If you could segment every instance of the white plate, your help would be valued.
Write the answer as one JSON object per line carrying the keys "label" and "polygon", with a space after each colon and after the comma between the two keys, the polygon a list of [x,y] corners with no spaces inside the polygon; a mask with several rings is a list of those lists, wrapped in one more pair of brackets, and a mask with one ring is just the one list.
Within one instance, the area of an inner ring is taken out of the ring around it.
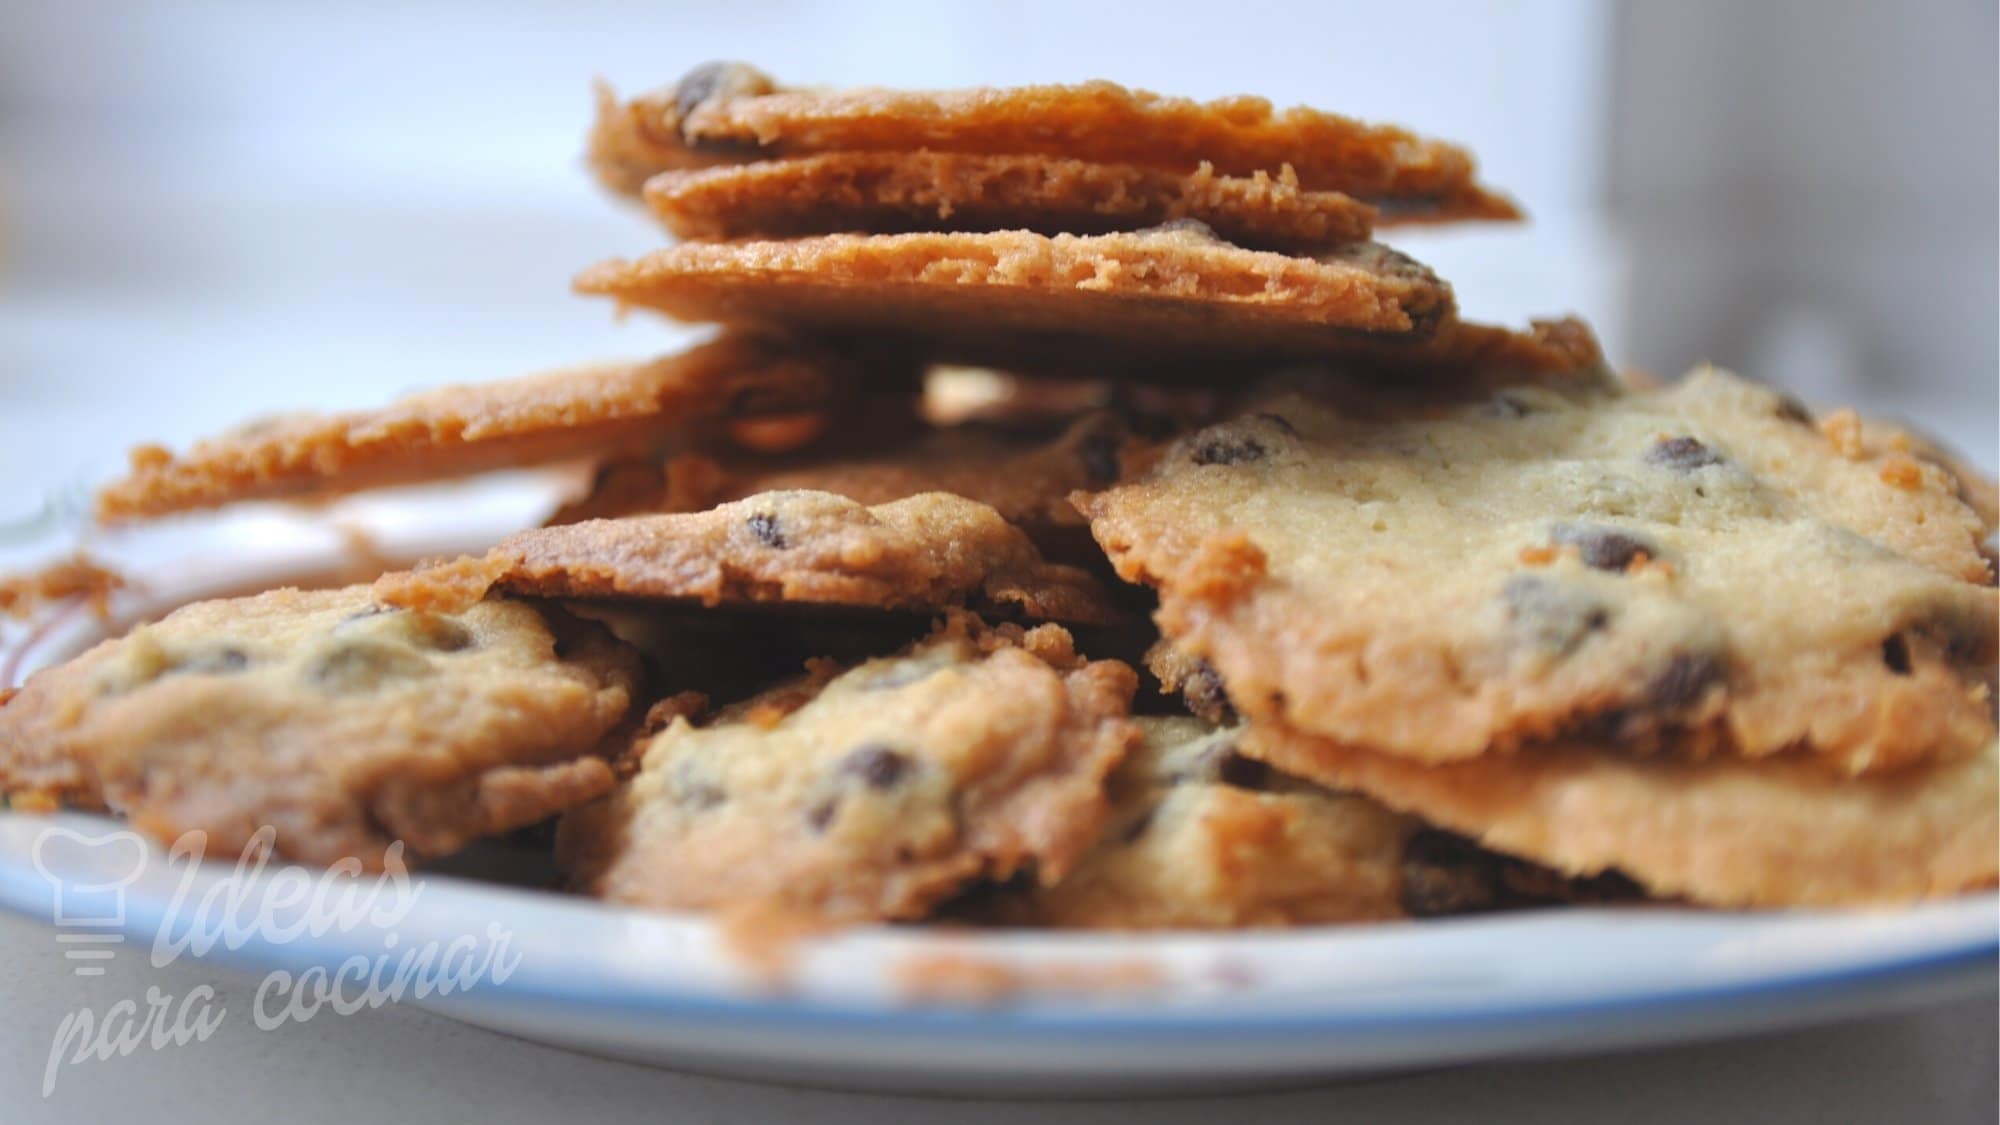
{"label": "white plate", "polygon": [[[355,980],[386,980],[424,950],[471,967],[469,988],[401,1000],[533,1040],[676,1067],[841,1086],[1014,1094],[1178,1090],[1263,1084],[1516,1055],[1595,1051],[1771,1029],[1941,999],[1991,982],[2000,950],[2000,897],[1982,894],[1899,912],[1730,914],[1666,908],[1568,909],[1460,920],[1222,935],[1110,935],[871,929],[799,938],[763,955],[703,918],[634,911],[477,878],[483,868],[523,872],[503,845],[488,845],[402,887],[287,868],[177,862],[101,817],[0,813],[0,906],[45,919],[77,949],[114,945],[120,956],[188,957],[267,974],[256,995],[279,1011],[298,983],[347,967],[342,996],[361,1000]],[[304,527],[305,517],[256,511],[189,535],[200,552],[99,542],[97,553],[142,573],[151,592],[122,611],[328,565],[342,540]],[[69,610],[0,646],[0,681],[83,645],[97,632],[87,614]],[[397,528],[421,529],[431,551],[439,528],[392,506],[342,517],[369,528],[378,550],[405,548]],[[342,893],[375,896],[376,913],[334,917],[310,908]],[[202,559],[219,554],[235,561],[227,574]],[[508,499],[498,524],[523,523]]]}

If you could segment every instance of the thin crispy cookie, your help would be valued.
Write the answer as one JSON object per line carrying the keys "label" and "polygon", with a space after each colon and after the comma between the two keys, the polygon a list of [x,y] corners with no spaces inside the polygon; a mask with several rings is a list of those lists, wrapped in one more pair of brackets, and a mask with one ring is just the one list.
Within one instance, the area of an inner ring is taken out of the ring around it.
{"label": "thin crispy cookie", "polygon": [[1047,563],[1024,534],[985,505],[943,493],[928,493],[873,507],[827,493],[796,491],[762,494],[701,512],[590,521],[517,534],[486,554],[386,576],[377,583],[377,595],[390,605],[447,610],[476,602],[492,589],[539,597],[648,599],[698,602],[703,605],[788,603],[928,613],[966,604],[1022,613],[1032,618],[1091,624],[1117,621],[1120,615],[1096,580],[1075,568]]}
{"label": "thin crispy cookie", "polygon": [[1278,112],[1263,98],[1237,97],[1203,103],[1126,89],[1110,82],[934,92],[860,89],[840,92],[781,90],[769,77],[744,64],[710,63],[691,72],[676,87],[621,103],[602,92],[591,148],[593,162],[608,186],[629,192],[655,171],[764,157],[835,152],[942,152],[991,155],[1025,155],[1191,171],[1206,161],[1227,177],[1275,173],[1289,162],[1307,190],[1344,192],[1370,202],[1396,200],[1395,218],[1517,217],[1514,204],[1476,182],[1473,158],[1460,147],[1302,107]]}
{"label": "thin crispy cookie", "polygon": [[802,407],[824,399],[830,359],[774,340],[733,334],[679,355],[644,363],[599,365],[489,384],[449,387],[422,392],[377,410],[345,414],[284,416],[199,443],[179,457],[156,445],[133,450],[129,475],[104,487],[97,499],[98,516],[107,521],[143,518],[243,501],[352,491],[625,450],[644,450],[690,421],[733,413]]}
{"label": "thin crispy cookie", "polygon": [[1371,754],[1262,725],[1245,740],[1246,751],[1303,776],[1367,793],[1389,805],[1478,839],[1490,847],[1536,860],[1577,876],[1618,869],[1655,893],[1717,906],[1824,906],[1904,903],[1994,885],[2000,861],[2000,760],[1991,744],[1969,755],[1880,776],[1849,778],[1797,759],[1692,762],[1670,758],[1636,758],[1598,744],[1528,750],[1514,755],[1429,766],[1391,755]]}
{"label": "thin crispy cookie", "polygon": [[1086,237],[1011,232],[820,236],[786,241],[682,244],[631,261],[602,262],[577,278],[576,289],[690,320],[791,326],[922,341],[933,359],[984,362],[996,353],[1046,352],[1055,340],[1109,341],[1141,353],[1337,355],[1353,349],[1356,340],[1383,337],[1426,338],[1454,313],[1450,289],[1423,266],[1378,244],[1361,243],[1315,260],[1249,250],[1222,242],[1196,223],[1146,231]]}
{"label": "thin crispy cookie", "polygon": [[686,239],[770,238],[858,231],[876,232],[1030,230],[1046,234],[1101,234],[1187,219],[1204,222],[1223,238],[1240,246],[1294,253],[1319,251],[1370,238],[1375,209],[1341,193],[1302,191],[1289,167],[1248,177],[1219,177],[1207,163],[1188,174],[1144,167],[1026,156],[864,152],[830,154],[662,173],[647,181],[644,199],[674,234]]}

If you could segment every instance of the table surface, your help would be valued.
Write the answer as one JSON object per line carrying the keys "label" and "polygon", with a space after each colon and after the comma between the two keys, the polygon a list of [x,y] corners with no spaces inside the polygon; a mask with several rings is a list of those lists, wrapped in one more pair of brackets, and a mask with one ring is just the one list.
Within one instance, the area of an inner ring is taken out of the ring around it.
{"label": "table surface", "polygon": [[[1756,1038],[1591,1058],[1490,1064],[1281,1092],[1220,1098],[1038,1102],[901,1098],[772,1086],[662,1071],[534,1045],[399,1005],[343,1017],[326,1011],[311,1020],[263,1032],[247,1018],[256,980],[183,961],[158,970],[136,953],[120,953],[105,975],[84,980],[71,974],[52,928],[28,919],[0,914],[0,988],[9,1016],[0,1026],[0,1085],[10,1122],[124,1121],[137,1112],[158,1120],[233,1123],[476,1120],[485,1125],[579,1121],[827,1122],[1000,1121],[1028,1111],[1047,1125],[1101,1122],[1212,1122],[1220,1114],[1252,1120],[1431,1122],[1589,1121],[1650,1122],[1991,1122],[2000,1096],[1996,1080],[1996,995],[1990,991],[1935,1008]],[[208,1040],[77,1063],[64,1053],[49,1097],[39,1097],[59,1027],[79,1007],[103,1016],[122,998],[144,1007],[149,988],[179,999],[205,984],[214,990],[214,1006],[228,1013]]]}

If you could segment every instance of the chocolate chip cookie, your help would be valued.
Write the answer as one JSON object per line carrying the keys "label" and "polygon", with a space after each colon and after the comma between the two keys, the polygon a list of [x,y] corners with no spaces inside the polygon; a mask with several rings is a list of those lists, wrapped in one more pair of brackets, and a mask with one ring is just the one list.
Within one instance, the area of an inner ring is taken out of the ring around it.
{"label": "chocolate chip cookie", "polygon": [[450,614],[402,611],[383,606],[364,586],[328,591],[279,590],[249,598],[193,604],[34,677],[0,709],[0,788],[17,801],[110,808],[165,841],[191,829],[207,832],[209,854],[234,855],[262,827],[274,828],[279,853],[323,865],[348,857],[377,868],[394,840],[421,856],[446,855],[473,839],[530,824],[606,792],[614,781],[601,750],[635,705],[639,685],[637,657],[601,629],[554,611],[496,598]]}
{"label": "chocolate chip cookie", "polygon": [[478,601],[492,591],[553,598],[669,600],[710,606],[783,603],[928,613],[968,604],[1044,619],[1089,624],[1116,622],[1121,615],[1096,580],[1076,568],[1047,563],[1025,535],[985,505],[944,493],[928,493],[872,507],[830,493],[795,491],[761,494],[700,512],[589,521],[517,534],[488,553],[385,576],[375,589],[386,604],[451,612]]}
{"label": "chocolate chip cookie", "polygon": [[956,615],[936,634],[902,653],[842,670],[822,667],[805,680],[780,686],[697,724],[680,715],[640,749],[637,773],[610,796],[564,818],[558,853],[584,889],[612,901],[662,908],[711,909],[767,905],[844,922],[916,918],[972,880],[1016,875],[1044,882],[1060,878],[1094,839],[1105,812],[1103,781],[1137,735],[1125,717],[1136,678],[1122,663],[1085,661],[1059,626],[990,628]]}
{"label": "chocolate chip cookie", "polygon": [[685,353],[646,363],[597,365],[491,384],[447,387],[421,392],[378,410],[332,415],[299,415],[270,419],[197,444],[183,456],[154,445],[134,450],[130,475],[105,487],[98,496],[98,514],[107,521],[142,518],[241,501],[343,492],[651,447],[687,424],[720,416],[814,406],[828,394],[828,374],[841,363],[834,355],[772,338],[735,333]]}
{"label": "chocolate chip cookie", "polygon": [[1190,171],[1206,162],[1224,176],[1276,175],[1289,164],[1302,188],[1317,192],[1340,192],[1379,204],[1396,220],[1439,220],[1461,217],[1518,217],[1513,204],[1477,182],[1470,154],[1453,145],[1303,107],[1278,112],[1260,97],[1234,97],[1204,103],[1127,89],[1108,82],[949,91],[789,90],[747,64],[718,62],[697,67],[673,87],[622,103],[602,89],[589,152],[600,177],[612,189],[634,195],[653,174],[671,169],[824,153],[940,153],[995,156],[1028,156]]}
{"label": "chocolate chip cookie", "polygon": [[1242,743],[1244,750],[1287,770],[1363,793],[1500,850],[1534,859],[1570,875],[1589,876],[1616,869],[1656,894],[1724,907],[1874,905],[1911,902],[1994,885],[2000,874],[2000,759],[1991,743],[1967,755],[1856,778],[1799,754],[1753,761],[1634,756],[1614,746],[1578,743],[1428,766],[1399,755],[1370,753],[1263,724],[1253,726]]}
{"label": "chocolate chip cookie", "polygon": [[1941,472],[1906,478],[1875,458],[1844,456],[1772,392],[1711,369],[1659,393],[1625,393],[1608,382],[1556,379],[1423,390],[1334,382],[1278,394],[1233,421],[1182,438],[1143,479],[1078,499],[1122,576],[1159,588],[1161,631],[1190,657],[1209,661],[1242,714],[1381,754],[1440,764],[1559,737],[1760,757],[1800,749],[1854,773],[1975,752],[1992,737],[1996,596],[1976,544],[1980,525]]}

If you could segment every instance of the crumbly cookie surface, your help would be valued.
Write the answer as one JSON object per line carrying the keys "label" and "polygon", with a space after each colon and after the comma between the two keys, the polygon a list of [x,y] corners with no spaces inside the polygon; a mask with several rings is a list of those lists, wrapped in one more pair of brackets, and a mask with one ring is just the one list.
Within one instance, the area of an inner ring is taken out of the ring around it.
{"label": "crumbly cookie surface", "polygon": [[1072,623],[1110,623],[1121,616],[1098,582],[1078,569],[1046,562],[1028,538],[986,505],[944,493],[927,493],[871,507],[832,493],[795,491],[766,493],[698,512],[588,521],[518,533],[486,554],[385,576],[375,588],[387,604],[450,611],[478,601],[491,590],[541,597],[673,600],[707,605],[773,603],[860,607],[926,613],[968,604]]}
{"label": "crumbly cookie surface", "polygon": [[1025,888],[1002,915],[1011,921],[1035,925],[1099,929],[1230,928],[1363,921],[1402,917],[1402,850],[1418,823],[1371,801],[1293,782],[1235,749],[1240,730],[1214,728],[1193,719],[1140,718],[1145,737],[1109,781],[1111,812],[1099,841],[1066,876],[1050,885]]}
{"label": "crumbly cookie surface", "polygon": [[211,854],[234,854],[264,825],[276,829],[276,848],[287,857],[320,864],[350,856],[373,868],[396,839],[420,856],[445,855],[473,839],[538,821],[609,790],[613,775],[599,751],[636,703],[638,659],[601,629],[520,603],[493,599],[452,614],[398,611],[383,606],[363,586],[320,592],[289,590],[188,606],[34,677],[0,709],[0,787],[16,798],[110,808],[163,840],[197,828],[207,832]]}
{"label": "crumbly cookie surface", "polygon": [[1369,794],[1388,805],[1575,876],[1620,870],[1655,894],[1723,907],[1874,905],[1903,903],[1991,886],[2000,875],[2000,758],[1991,744],[1969,755],[1879,775],[1849,777],[1798,756],[1754,761],[1634,756],[1604,744],[1551,747],[1435,765],[1348,748],[1262,724],[1244,742],[1245,751],[1303,776]]}
{"label": "crumbly cookie surface", "polygon": [[1078,499],[1123,577],[1159,587],[1161,630],[1190,657],[1209,661],[1243,714],[1387,754],[1440,763],[1565,735],[1758,756],[1802,748],[1855,772],[1971,753],[1991,737],[1996,598],[1975,543],[1979,524],[1940,470],[1906,478],[1874,460],[1843,456],[1771,391],[1707,370],[1664,392],[1627,394],[1586,381],[1544,380],[1490,390],[1398,395],[1380,387],[1283,393],[1236,420],[1183,438],[1143,480]]}
{"label": "crumbly cookie surface", "polygon": [[1125,716],[1136,679],[1122,663],[1085,661],[1059,626],[991,629],[955,616],[937,634],[902,653],[771,689],[697,726],[678,716],[641,749],[636,774],[613,794],[564,818],[558,850],[581,887],[612,901],[663,908],[775,907],[846,922],[916,918],[972,880],[1025,874],[1040,881],[1058,879],[1092,842],[1106,810],[1102,783],[1136,735]]}
{"label": "crumbly cookie surface", "polygon": [[1112,343],[1136,352],[1337,354],[1372,336],[1425,338],[1453,313],[1451,290],[1424,266],[1377,243],[1359,243],[1313,258],[1249,250],[1224,242],[1199,224],[1183,223],[1141,231],[1093,236],[1044,235],[1023,231],[824,235],[790,240],[681,244],[629,261],[607,261],[578,276],[577,289],[685,319],[790,326],[837,333],[879,333],[922,342],[937,359],[983,362],[996,352],[1046,351],[1057,341]]}
{"label": "crumbly cookie surface", "polygon": [[1149,227],[1180,219],[1198,220],[1239,246],[1293,253],[1321,251],[1370,238],[1375,209],[1339,192],[1305,192],[1288,167],[1245,177],[1220,176],[1207,164],[1188,172],[1069,159],[928,152],[845,152],[660,173],[645,184],[645,201],[674,234],[687,239],[771,238],[846,232],[977,231],[1031,230],[1045,234],[1098,234]]}
{"label": "crumbly cookie surface", "polygon": [[1051,434],[1046,427],[1010,427],[975,424],[900,427],[883,434],[864,427],[829,435],[821,442],[779,457],[724,452],[616,462],[602,468],[590,493],[551,517],[552,524],[639,514],[699,510],[762,492],[800,490],[834,493],[867,505],[885,504],[927,492],[947,492],[985,505],[1038,540],[1051,529],[1080,527],[1083,521],[1067,497],[1078,489],[1102,488],[1116,482],[1138,456],[1135,439],[1122,419],[1111,411],[1094,411]]}
{"label": "crumbly cookie surface", "polygon": [[1477,183],[1472,156],[1456,146],[1305,107],[1277,111],[1263,98],[1235,97],[1205,103],[1126,89],[1108,82],[948,91],[786,90],[758,70],[740,63],[710,63],[686,75],[675,87],[624,102],[602,92],[591,144],[591,160],[608,187],[631,193],[655,171],[766,157],[835,152],[914,152],[1038,156],[1188,170],[1208,161],[1225,176],[1249,176],[1293,165],[1300,183],[1313,191],[1340,191],[1372,201],[1395,201],[1395,218],[1518,217],[1514,204]]}
{"label": "crumbly cookie surface", "polygon": [[296,415],[267,420],[197,444],[180,456],[153,445],[134,450],[129,475],[104,487],[97,499],[98,514],[106,520],[141,518],[247,500],[349,491],[649,447],[687,423],[737,413],[809,406],[824,400],[831,358],[770,339],[736,334],[664,359],[643,363],[598,365],[483,385],[453,386],[422,392],[377,410],[331,415]]}

